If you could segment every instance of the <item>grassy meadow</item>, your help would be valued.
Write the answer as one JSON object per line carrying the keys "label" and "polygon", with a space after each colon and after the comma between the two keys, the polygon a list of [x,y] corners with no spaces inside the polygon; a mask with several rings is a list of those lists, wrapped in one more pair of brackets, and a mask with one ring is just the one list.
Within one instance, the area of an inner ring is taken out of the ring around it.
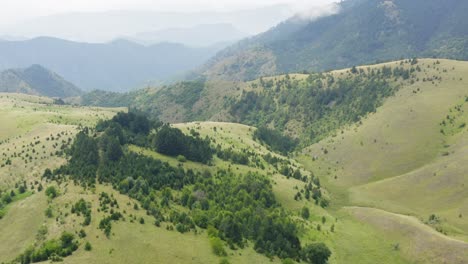
{"label": "grassy meadow", "polygon": [[396,95],[388,99],[376,112],[365,117],[361,122],[338,131],[332,136],[305,149],[298,158],[305,167],[311,170],[316,170],[331,193],[333,203],[330,209],[354,221],[366,224],[388,240],[386,247],[393,246],[398,253],[411,263],[465,263],[468,258],[468,226],[465,217],[468,213],[468,193],[466,188],[468,147],[466,122],[468,122],[468,80],[464,77],[468,71],[468,63],[446,60],[420,59],[418,65],[423,70],[417,73],[417,81],[412,84],[403,86]]}

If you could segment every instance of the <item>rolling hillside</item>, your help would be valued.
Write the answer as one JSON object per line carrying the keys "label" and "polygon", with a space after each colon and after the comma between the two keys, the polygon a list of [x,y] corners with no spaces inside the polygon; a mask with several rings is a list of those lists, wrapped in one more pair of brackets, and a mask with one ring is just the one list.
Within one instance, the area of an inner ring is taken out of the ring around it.
{"label": "rolling hillside", "polygon": [[367,114],[373,112],[389,97],[393,96],[401,87],[417,82],[422,82],[422,69],[416,60],[406,60],[388,64],[312,74],[292,74],[261,78],[250,82],[238,82],[215,80],[203,80],[184,82],[158,88],[148,88],[124,94],[100,92],[96,91],[82,96],[83,105],[110,106],[124,106],[138,109],[164,122],[185,122],[203,120],[237,122],[257,127],[268,126],[300,139],[303,147],[309,142],[315,142],[329,135],[344,125],[355,123]]}
{"label": "rolling hillside", "polygon": [[466,263],[468,256],[468,228],[466,221],[468,194],[466,190],[467,153],[468,91],[464,75],[468,70],[468,63],[445,60],[421,60],[418,64],[424,71],[419,78],[425,81],[402,87],[393,97],[386,100],[384,104],[357,124],[348,126],[337,133],[305,149],[300,159],[307,169],[319,170],[335,202],[335,210],[345,211],[363,223],[371,225],[393,239],[398,246],[398,250],[414,262],[421,263]]}
{"label": "rolling hillside", "polygon": [[83,93],[80,89],[65,80],[60,76],[39,65],[33,65],[24,69],[11,69],[0,72],[0,92],[21,93],[51,97],[56,97],[63,98],[81,96]]}
{"label": "rolling hillside", "polygon": [[[417,0],[413,1],[397,0],[347,0],[339,3],[339,13],[311,21],[292,18],[264,33],[236,44],[220,52],[201,69],[200,73],[210,78],[230,80],[251,80],[263,76],[289,72],[299,72],[304,70],[319,71],[341,68],[411,57],[434,57],[456,59],[468,59],[467,41],[468,27],[464,14],[468,11],[468,2],[461,0]],[[428,14],[431,19],[427,19]]]}
{"label": "rolling hillside", "polygon": [[[184,190],[174,188],[169,206],[161,209],[166,218],[160,224],[146,208],[146,204],[114,188],[108,183],[99,183],[86,187],[68,178],[49,178],[46,168],[54,170],[67,163],[64,151],[72,145],[79,128],[94,126],[98,120],[109,120],[120,109],[75,107],[54,105],[51,99],[19,94],[0,94],[2,122],[10,125],[0,131],[1,148],[5,151],[1,157],[0,184],[2,199],[0,206],[0,239],[3,243],[0,249],[0,262],[8,262],[27,253],[29,249],[49,244],[66,231],[73,235],[78,247],[71,256],[63,257],[63,263],[105,263],[110,261],[114,263],[146,263],[150,261],[163,261],[167,263],[201,263],[227,261],[234,263],[243,263],[254,261],[260,263],[280,263],[279,258],[272,256],[268,257],[253,249],[253,241],[238,247],[222,242],[223,254],[213,252],[212,238],[206,228],[194,227],[184,231],[177,226],[175,230],[171,214],[184,212],[193,217],[191,210],[179,204]],[[192,130],[211,138],[221,147],[220,151],[249,152],[248,163],[241,164],[215,157],[212,165],[189,161],[182,162],[177,158],[160,154],[150,148],[131,145],[125,147],[125,155],[136,155],[154,162],[167,162],[168,166],[207,175],[218,171],[235,169],[236,174],[264,173],[260,166],[265,166],[270,179],[276,182],[273,191],[278,200],[292,216],[291,220],[298,224],[306,222],[298,214],[305,205],[323,215],[321,207],[309,201],[297,201],[293,199],[297,186],[305,186],[304,182],[280,174],[278,168],[269,164],[261,157],[269,153],[292,168],[302,170],[304,175],[310,175],[297,162],[269,151],[266,147],[253,140],[252,135],[254,128],[242,125],[223,123],[191,123],[174,125],[189,135]],[[117,211],[122,214],[123,219],[112,221],[112,232],[106,235],[101,226],[104,218]],[[317,236],[325,235],[308,226],[302,226],[301,230],[316,237],[301,237],[304,243],[317,241]],[[83,221],[87,213],[79,211],[81,207],[90,208],[90,220],[86,225]],[[318,223],[322,220],[316,215],[308,224]],[[52,197],[48,190],[53,187],[57,191]],[[3,198],[13,194],[14,198],[8,202]],[[160,199],[160,191],[152,193]],[[85,203],[77,207],[82,198]],[[218,128],[221,133],[214,133]]]}
{"label": "rolling hillside", "polygon": [[[186,134],[209,138],[219,152],[209,165],[164,155],[137,141],[122,148],[126,156],[132,153],[197,172],[224,170],[233,170],[240,174],[252,172],[264,173],[272,182],[272,191],[276,199],[299,227],[301,243],[324,242],[333,252],[328,263],[465,263],[468,258],[468,228],[464,219],[467,215],[466,164],[468,93],[464,73],[468,71],[468,63],[448,60],[420,59],[365,66],[319,74],[298,74],[284,75],[243,83],[205,81],[182,83],[177,85],[125,94],[114,94],[116,104],[128,102],[146,107],[141,109],[164,120],[171,117],[184,121],[192,119],[222,119],[276,127],[300,139],[305,149],[286,157],[273,153],[269,146],[254,140],[255,127],[231,123],[207,122],[183,123],[172,125]],[[133,204],[139,204],[138,195],[130,198],[107,183],[96,183],[95,189],[82,188],[67,181],[43,181],[44,186],[56,185],[61,195],[48,203],[42,192],[28,193],[12,203],[3,217],[3,233],[11,246],[4,249],[6,260],[11,260],[37,239],[34,234],[22,232],[22,226],[33,226],[39,231],[42,224],[48,227],[47,239],[56,237],[65,230],[78,234],[82,228],[88,236],[78,239],[80,246],[71,256],[64,258],[64,263],[101,262],[110,260],[119,263],[169,259],[176,263],[200,263],[221,261],[225,258],[231,263],[270,262],[263,254],[254,250],[253,243],[242,249],[230,250],[226,244],[227,257],[217,257],[212,251],[210,239],[203,229],[186,233],[168,230],[171,222],[161,222],[162,229],[155,226],[153,217]],[[25,144],[21,140],[33,141],[50,133],[42,131],[56,125],[73,134],[77,124],[93,126],[97,118],[109,119],[114,112],[98,108],[80,108],[88,113],[78,118],[69,106],[58,106],[52,113],[37,97],[17,96],[4,98],[11,108],[5,109],[4,122],[11,122],[10,130],[2,131],[6,149]],[[266,153],[287,160],[291,169],[320,179],[322,196],[330,203],[324,208],[304,198],[303,182],[283,175],[283,166],[269,164]],[[18,177],[11,177],[11,164],[2,168],[3,185],[13,189],[19,178],[33,184],[45,166],[55,168],[64,163],[62,156],[57,156],[53,166],[33,153],[29,148],[27,159],[16,158],[11,162],[16,170],[23,171],[23,162],[32,160],[38,173],[30,175],[28,166]],[[99,203],[102,191],[116,198],[125,220],[113,222],[111,235],[107,238],[99,228],[101,219],[108,216]],[[92,224],[84,227],[80,224],[82,216],[67,214],[69,206],[82,198],[91,203]],[[17,117],[33,109],[43,109],[36,114],[55,116],[44,124],[38,118],[31,124]],[[305,93],[312,93],[312,99],[320,103],[312,111],[302,107],[310,102],[297,100]],[[174,190],[173,206],[162,214],[185,209],[179,203],[182,192]],[[60,215],[59,222],[44,216],[34,219],[26,215],[40,214],[49,207],[54,215]],[[246,163],[225,155],[225,151],[250,155]],[[254,101],[255,95],[273,102],[270,111]],[[304,206],[310,209],[310,218],[306,221],[300,216]],[[312,139],[305,124],[319,128]],[[44,147],[46,156],[56,146],[53,141]],[[13,139],[10,135],[28,133],[31,138]],[[282,116],[288,120],[282,128],[278,122]],[[364,101],[371,95],[373,104],[359,104]],[[93,246],[90,252],[83,248],[87,241]],[[160,201],[162,192],[155,192],[155,200]],[[310,112],[322,110],[322,115],[314,116]],[[109,94],[103,93],[97,101],[105,99]],[[151,105],[154,99],[164,105]],[[243,115],[241,109],[256,115]],[[25,221],[12,221],[21,215]],[[275,256],[273,262],[281,262]],[[291,96],[283,98],[283,93]]]}

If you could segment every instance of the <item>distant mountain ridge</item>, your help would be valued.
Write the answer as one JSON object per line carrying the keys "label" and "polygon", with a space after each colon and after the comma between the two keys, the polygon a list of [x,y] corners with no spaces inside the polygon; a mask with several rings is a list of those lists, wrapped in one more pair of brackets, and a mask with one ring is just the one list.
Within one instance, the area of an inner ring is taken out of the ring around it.
{"label": "distant mountain ridge", "polygon": [[17,93],[21,93],[51,97],[55,97],[64,98],[78,96],[82,94],[82,91],[74,85],[55,73],[37,64],[24,69],[11,69],[0,72],[0,92]]}
{"label": "distant mountain ridge", "polygon": [[460,0],[347,0],[340,3],[340,12],[334,15],[323,17],[312,21],[302,20],[296,17],[290,19],[264,33],[236,44],[222,51],[199,71],[210,78],[219,78],[231,80],[250,80],[266,75],[307,70],[318,71],[349,67],[357,65],[415,57],[434,57],[468,60],[468,20],[464,19],[468,11],[468,1]]}
{"label": "distant mountain ridge", "polygon": [[120,10],[96,12],[70,12],[34,18],[11,25],[0,26],[0,35],[20,36],[31,38],[41,36],[49,36],[81,42],[107,42],[125,36],[131,36],[136,33],[157,31],[169,28],[189,28],[195,25],[217,24],[224,23],[231,24],[242,32],[253,34],[265,31],[291,16],[295,12],[286,4],[279,4],[241,10],[220,11],[212,10],[176,10],[172,11],[140,10]]}
{"label": "distant mountain ridge", "polygon": [[126,40],[119,40],[103,44],[82,43],[47,37],[42,37],[24,41],[0,41],[0,70],[28,67],[33,64],[39,64],[56,72],[85,90],[101,89],[111,91],[126,91],[159,81],[167,81],[173,76],[202,65],[205,61],[214,55],[221,47],[191,48],[177,43],[162,43],[149,46],[145,46]]}
{"label": "distant mountain ridge", "polygon": [[149,45],[162,42],[170,42],[181,43],[188,46],[195,47],[211,46],[217,43],[232,43],[248,36],[248,34],[240,31],[231,24],[225,23],[220,23],[218,24],[203,24],[190,27],[177,27],[154,31],[142,32],[126,38],[132,41],[146,45]]}

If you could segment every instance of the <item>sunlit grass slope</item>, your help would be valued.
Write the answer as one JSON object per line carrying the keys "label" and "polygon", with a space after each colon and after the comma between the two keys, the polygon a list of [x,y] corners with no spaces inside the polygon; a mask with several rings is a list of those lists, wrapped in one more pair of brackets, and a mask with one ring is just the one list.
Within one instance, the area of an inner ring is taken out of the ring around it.
{"label": "sunlit grass slope", "polygon": [[[370,114],[359,123],[338,131],[332,136],[305,149],[299,159],[307,168],[315,170],[322,177],[331,194],[334,209],[351,215],[354,219],[371,227],[398,245],[397,251],[411,262],[424,263],[467,263],[468,259],[466,254],[468,229],[466,218],[468,214],[468,192],[466,187],[468,167],[468,134],[466,126],[468,119],[468,80],[466,76],[468,69],[468,62],[444,60],[420,59],[417,65],[423,70],[417,73],[417,80],[412,84],[404,85],[395,96],[388,98],[376,113]],[[382,68],[382,64],[369,67]]]}

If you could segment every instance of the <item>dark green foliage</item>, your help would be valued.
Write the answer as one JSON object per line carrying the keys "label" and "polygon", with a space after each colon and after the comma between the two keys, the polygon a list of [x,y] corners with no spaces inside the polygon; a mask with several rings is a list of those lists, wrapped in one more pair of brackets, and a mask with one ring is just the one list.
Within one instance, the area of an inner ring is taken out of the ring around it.
{"label": "dark green foliage", "polygon": [[[135,110],[132,110],[128,113],[120,112],[110,120],[106,121],[101,121],[97,124],[96,129],[99,132],[104,132],[104,135],[109,138],[113,138],[119,141],[120,144],[125,144],[125,143],[138,145],[141,146],[145,146],[149,145],[148,136],[151,129],[157,129],[161,125],[160,122],[154,121],[150,121],[146,116]],[[103,146],[108,141],[101,139]]]}
{"label": "dark green foliage", "polygon": [[56,186],[50,186],[46,189],[45,193],[47,196],[53,199],[57,197],[58,196],[58,192],[56,188],[54,187]]}
{"label": "dark green foliage", "polygon": [[49,178],[53,177],[52,171],[48,168],[46,169],[45,170],[43,174],[43,178],[51,179]]}
{"label": "dark green foliage", "polygon": [[366,71],[358,75],[348,75],[333,82],[330,87],[325,88],[323,82],[331,77],[321,74],[312,74],[304,81],[299,81],[286,78],[278,80],[273,84],[274,88],[268,88],[267,82],[260,82],[264,89],[257,91],[251,91],[243,92],[239,100],[231,102],[230,113],[236,118],[238,122],[260,127],[255,136],[272,145],[275,150],[283,152],[292,150],[295,146],[294,140],[282,137],[280,133],[263,128],[273,123],[278,131],[283,131],[290,120],[300,121],[301,127],[298,134],[303,142],[309,143],[318,141],[344,125],[357,122],[368,113],[375,112],[377,107],[381,105],[384,99],[394,94],[398,88],[389,84],[393,78],[406,78],[410,73],[402,68],[393,69],[385,67],[378,70]]}
{"label": "dark green foliage", "polygon": [[87,235],[84,229],[81,229],[79,232],[79,237],[81,238],[85,238]]}
{"label": "dark green foliage", "polygon": [[92,246],[89,241],[87,241],[84,248],[86,251],[91,251],[92,250]]}
{"label": "dark green foliage", "polygon": [[99,156],[98,147],[97,143],[95,139],[87,135],[87,129],[78,133],[69,151],[70,158],[69,162],[67,166],[63,166],[58,170],[58,174],[70,175],[74,175],[76,180],[87,180],[86,183],[92,184],[95,182],[95,178],[96,172],[98,168],[99,162]]}
{"label": "dark green foliage", "polygon": [[90,224],[91,218],[91,204],[86,202],[84,199],[80,199],[75,205],[72,205],[71,212],[72,213],[79,215],[83,215],[84,217],[83,227],[84,226],[86,226]]}
{"label": "dark green foliage", "polygon": [[43,244],[37,248],[29,248],[22,254],[16,260],[22,264],[34,263],[44,261],[51,259],[60,259],[68,256],[78,249],[78,243],[75,239],[74,235],[65,231],[58,240],[51,240],[47,241]]}
{"label": "dark green foliage", "polygon": [[112,213],[111,215],[104,218],[99,222],[99,229],[103,230],[106,236],[109,238],[111,234],[112,225],[112,221],[117,221],[121,219],[122,217],[123,216],[119,213]]}
{"label": "dark green foliage", "polygon": [[51,218],[53,217],[53,212],[51,207],[50,206],[46,208],[45,213],[46,217]]}
{"label": "dark green foliage", "polygon": [[18,192],[21,194],[25,193],[27,189],[28,188],[24,185],[20,185],[18,189]]}
{"label": "dark green foliage", "polygon": [[194,161],[205,163],[209,162],[212,159],[213,151],[210,146],[210,139],[203,139],[199,137],[193,137],[184,135],[180,130],[176,128],[172,128],[168,125],[163,125],[157,133],[153,140],[153,145],[156,151],[163,154],[175,157],[179,155],[182,155],[188,159]]}
{"label": "dark green foliage", "polygon": [[123,152],[120,144],[118,140],[118,138],[111,137],[106,135],[105,137],[101,137],[100,141],[102,148],[105,160],[113,162],[117,161],[123,156]]}
{"label": "dark green foliage", "polygon": [[321,243],[313,243],[315,244],[310,244],[306,246],[302,249],[302,259],[307,262],[313,264],[326,264],[331,254],[331,252],[325,244]]}
{"label": "dark green foliage", "polygon": [[184,169],[170,167],[167,163],[133,153],[129,153],[117,163],[107,166],[102,166],[100,169],[100,180],[106,182],[114,182],[116,186],[121,192],[126,193],[133,197],[136,197],[140,195],[148,195],[150,191],[150,188],[160,189],[167,186],[176,189],[182,188],[185,184],[189,184],[193,183],[196,176],[192,171],[184,172]]}
{"label": "dark green foliage", "polygon": [[283,154],[286,154],[293,150],[297,146],[298,142],[290,137],[282,135],[281,132],[264,127],[259,127],[254,133],[254,139],[259,140],[270,146],[272,150],[279,152]]}
{"label": "dark green foliage", "polygon": [[231,148],[223,150],[219,144],[216,149],[216,153],[219,158],[226,161],[230,161],[235,164],[248,165],[249,163],[249,157],[253,156],[251,152],[247,150],[239,152],[234,150],[235,149]]}
{"label": "dark green foliage", "polygon": [[301,215],[304,219],[308,220],[306,219],[309,219],[310,215],[310,212],[308,207],[303,207],[301,211]]}
{"label": "dark green foliage", "polygon": [[11,194],[12,193],[4,193],[2,197],[2,201],[4,204],[8,204],[12,202],[13,200]]}
{"label": "dark green foliage", "polygon": [[120,112],[114,118],[113,116],[112,122],[117,123],[123,128],[130,131],[135,134],[143,134],[147,135],[148,134],[150,130],[152,125],[150,121],[143,115],[139,113],[133,112],[126,113]]}

